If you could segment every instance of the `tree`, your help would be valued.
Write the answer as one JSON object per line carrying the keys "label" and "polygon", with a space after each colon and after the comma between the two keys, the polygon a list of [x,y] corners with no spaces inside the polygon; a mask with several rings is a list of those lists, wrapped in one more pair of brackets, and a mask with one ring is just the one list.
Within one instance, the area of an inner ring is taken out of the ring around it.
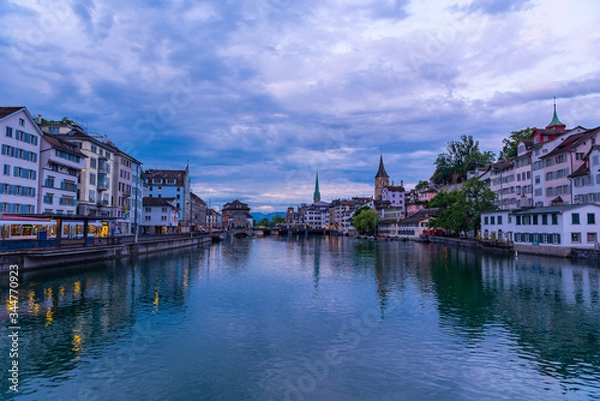
{"label": "tree", "polygon": [[456,189],[449,192],[443,191],[439,193],[429,203],[429,208],[440,208],[441,210],[437,217],[430,222],[430,226],[434,228],[444,228],[456,234],[463,232],[476,231],[480,229],[480,218],[482,210],[483,211],[496,209],[495,203],[496,197],[495,193],[490,190],[483,181],[473,179],[465,182],[461,190]]}
{"label": "tree", "polygon": [[257,221],[255,219],[254,226],[256,226],[265,227],[269,225],[269,220],[265,217],[264,217]]}
{"label": "tree", "polygon": [[369,232],[374,234],[378,225],[379,215],[377,212],[367,207],[365,208],[359,208],[355,214],[353,218],[352,224],[359,233],[363,234]]}
{"label": "tree", "polygon": [[508,158],[517,156],[517,149],[518,143],[522,140],[527,140],[532,138],[533,133],[534,129],[529,127],[519,131],[513,131],[508,138],[503,138],[503,148],[500,154],[500,158]]}
{"label": "tree", "polygon": [[419,190],[420,189],[424,189],[428,187],[429,186],[429,182],[424,180],[420,180],[418,184],[415,187],[415,189]]}
{"label": "tree", "polygon": [[277,226],[279,224],[284,223],[285,220],[284,217],[277,215],[274,215],[269,223],[270,226],[273,227]]}
{"label": "tree", "polygon": [[487,165],[495,160],[495,155],[490,151],[481,152],[479,148],[479,142],[474,140],[472,136],[462,135],[460,141],[452,141],[448,143],[447,149],[447,153],[439,154],[434,164],[436,168],[433,175],[433,181],[437,184],[447,184],[455,182],[462,182],[466,179],[468,171]]}

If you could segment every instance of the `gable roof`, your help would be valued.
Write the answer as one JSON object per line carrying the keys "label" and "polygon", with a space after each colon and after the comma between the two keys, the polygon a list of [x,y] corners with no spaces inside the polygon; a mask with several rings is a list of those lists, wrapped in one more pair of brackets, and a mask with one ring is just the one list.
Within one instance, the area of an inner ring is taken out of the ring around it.
{"label": "gable roof", "polygon": [[0,118],[4,118],[17,112],[26,108],[23,106],[17,106],[15,107],[0,107]]}

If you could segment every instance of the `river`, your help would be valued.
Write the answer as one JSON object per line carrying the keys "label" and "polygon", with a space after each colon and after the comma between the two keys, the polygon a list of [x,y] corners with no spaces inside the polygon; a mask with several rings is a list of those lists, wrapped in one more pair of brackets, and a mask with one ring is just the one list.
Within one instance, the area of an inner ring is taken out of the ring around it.
{"label": "river", "polygon": [[[566,259],[490,254],[438,245],[407,242],[364,242],[342,237],[322,237],[282,239],[270,238],[226,241],[215,245],[144,256],[132,261],[116,261],[20,273],[19,304],[18,357],[10,358],[9,276],[1,276],[0,355],[4,399],[27,400],[257,400],[368,400],[379,401],[412,400],[600,400],[600,269],[595,263],[577,264]],[[11,363],[18,360],[18,394],[9,388]]]}

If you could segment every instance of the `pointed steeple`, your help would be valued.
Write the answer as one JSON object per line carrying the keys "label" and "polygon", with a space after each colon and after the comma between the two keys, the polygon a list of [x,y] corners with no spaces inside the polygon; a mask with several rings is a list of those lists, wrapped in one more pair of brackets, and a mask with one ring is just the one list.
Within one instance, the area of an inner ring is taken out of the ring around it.
{"label": "pointed steeple", "polygon": [[315,188],[313,196],[313,202],[315,203],[320,201],[321,197],[319,189],[318,175],[318,171],[317,169],[316,175]]}
{"label": "pointed steeple", "polygon": [[383,160],[382,155],[380,152],[380,157],[379,168],[375,178],[389,178],[389,176],[385,170]]}
{"label": "pointed steeple", "polygon": [[545,128],[550,129],[562,130],[566,128],[566,125],[562,123],[559,119],[557,115],[556,106],[556,97],[554,97],[554,111],[552,120],[548,126]]}

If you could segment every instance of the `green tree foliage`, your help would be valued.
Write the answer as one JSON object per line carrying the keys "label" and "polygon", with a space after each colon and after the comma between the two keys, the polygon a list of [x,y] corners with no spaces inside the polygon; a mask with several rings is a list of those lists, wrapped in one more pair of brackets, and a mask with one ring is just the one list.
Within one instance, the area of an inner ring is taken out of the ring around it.
{"label": "green tree foliage", "polygon": [[378,225],[379,218],[379,214],[375,211],[367,207],[363,207],[358,209],[355,214],[353,218],[352,224],[358,232],[362,234],[369,233],[374,233]]}
{"label": "green tree foliage", "polygon": [[428,187],[429,186],[429,182],[424,180],[420,180],[418,184],[415,187],[415,189],[423,189]]}
{"label": "green tree foliage", "polygon": [[281,216],[275,215],[270,220],[266,217],[264,217],[259,220],[254,220],[254,226],[267,227],[274,227],[278,225],[276,224],[282,223],[286,220]]}
{"label": "green tree foliage", "polygon": [[517,149],[518,143],[522,140],[527,140],[532,138],[533,133],[534,129],[529,127],[519,131],[513,131],[508,138],[503,138],[503,148],[500,154],[500,158],[508,158],[517,156]]}
{"label": "green tree foliage", "polygon": [[429,208],[440,208],[441,210],[437,217],[430,222],[430,226],[434,228],[444,228],[455,234],[459,234],[462,232],[476,231],[480,229],[480,217],[482,211],[493,210],[497,207],[495,205],[496,195],[481,181],[474,179],[465,182],[461,190],[456,189],[449,192],[443,191],[437,194],[429,203]]}
{"label": "green tree foliage", "polygon": [[273,227],[285,222],[285,221],[284,217],[276,215],[277,216],[273,216],[269,224]]}
{"label": "green tree foliage", "polygon": [[496,156],[490,151],[481,152],[479,148],[479,142],[474,140],[472,136],[462,135],[460,141],[452,141],[448,143],[447,149],[447,153],[439,154],[434,164],[436,168],[433,175],[433,181],[437,184],[447,184],[455,182],[459,183],[464,181],[467,176],[467,172],[476,168],[485,166],[494,161]]}

